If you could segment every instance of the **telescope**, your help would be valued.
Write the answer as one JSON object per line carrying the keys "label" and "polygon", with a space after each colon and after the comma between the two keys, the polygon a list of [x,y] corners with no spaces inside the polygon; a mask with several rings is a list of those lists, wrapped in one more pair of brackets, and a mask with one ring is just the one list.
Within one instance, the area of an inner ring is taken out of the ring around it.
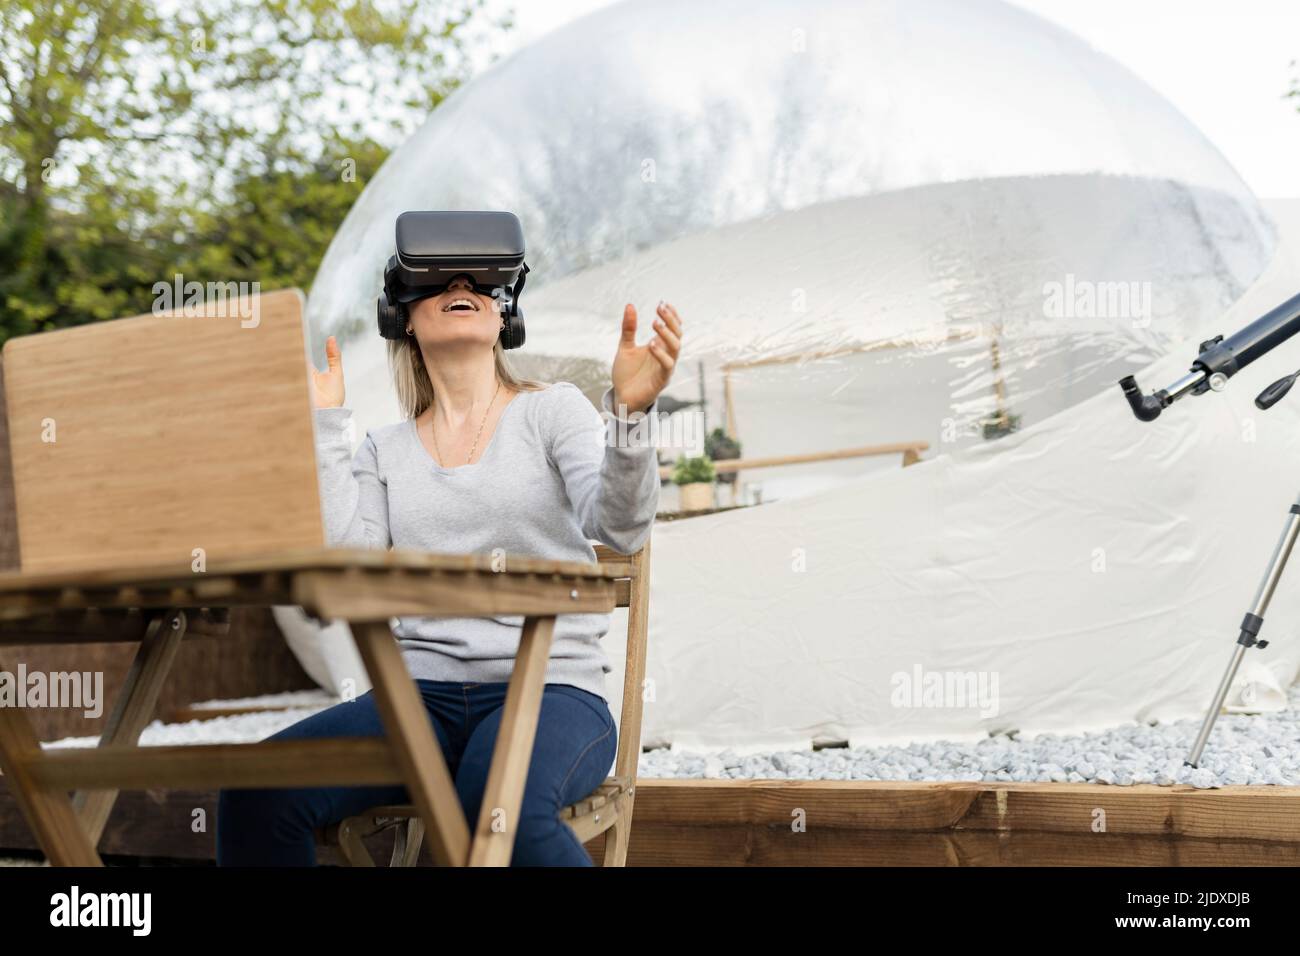
{"label": "telescope", "polygon": [[[1188,373],[1166,388],[1144,396],[1133,375],[1122,378],[1119,383],[1136,417],[1143,422],[1154,421],[1170,404],[1188,395],[1201,395],[1210,390],[1221,391],[1230,378],[1259,358],[1300,332],[1300,294],[1278,306],[1227,339],[1219,335],[1202,343]],[[1254,401],[1262,411],[1270,408],[1285,395],[1300,375],[1299,371],[1270,384]]]}
{"label": "telescope", "polygon": [[[1222,391],[1231,377],[1300,331],[1300,294],[1276,307],[1227,339],[1220,335],[1201,343],[1198,355],[1187,374],[1165,389],[1144,396],[1133,375],[1122,378],[1119,383],[1136,417],[1145,422],[1153,421],[1172,403],[1188,395],[1200,395],[1210,390]],[[1186,761],[1187,766],[1196,767],[1246,651],[1253,647],[1264,649],[1269,642],[1258,638],[1264,622],[1264,617],[1300,532],[1300,502],[1299,498],[1289,510],[1284,529],[1251,607],[1243,618],[1232,656]],[[1284,397],[1300,375],[1298,371],[1271,384],[1256,397],[1255,406],[1266,411]]]}

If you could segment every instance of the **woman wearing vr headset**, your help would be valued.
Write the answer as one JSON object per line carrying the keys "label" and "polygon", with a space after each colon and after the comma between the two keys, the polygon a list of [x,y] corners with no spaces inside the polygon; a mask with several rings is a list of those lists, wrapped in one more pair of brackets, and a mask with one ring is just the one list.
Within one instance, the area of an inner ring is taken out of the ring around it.
{"label": "woman wearing vr headset", "polygon": [[[322,500],[330,544],[594,561],[593,538],[623,554],[638,550],[649,537],[657,506],[660,481],[653,432],[657,398],[670,380],[682,343],[682,321],[671,304],[659,303],[651,341],[636,345],[637,312],[627,304],[602,415],[575,385],[563,381],[547,385],[519,379],[510,370],[503,351],[523,338],[509,324],[518,304],[475,285],[466,273],[439,291],[403,302],[388,352],[404,420],[369,432],[354,457],[345,430],[352,412],[344,406],[344,372],[338,343],[328,338],[326,372],[312,369]],[[598,642],[609,626],[609,614],[570,614],[557,618],[535,742],[513,849],[514,865],[593,865],[582,844],[558,818],[559,809],[591,793],[610,772],[616,750],[616,727],[605,698],[604,674],[611,669]],[[478,816],[523,618],[400,619],[395,631],[448,764],[471,830]],[[220,795],[217,860],[223,865],[314,865],[313,831],[376,805],[410,802],[404,786],[228,790]],[[315,714],[271,739],[382,735],[383,729],[371,693]]]}

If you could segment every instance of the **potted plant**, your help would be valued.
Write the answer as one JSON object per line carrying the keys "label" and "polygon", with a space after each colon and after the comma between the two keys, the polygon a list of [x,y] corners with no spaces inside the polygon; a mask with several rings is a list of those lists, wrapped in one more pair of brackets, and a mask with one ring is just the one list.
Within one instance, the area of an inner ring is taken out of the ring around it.
{"label": "potted plant", "polygon": [[[706,456],[714,462],[739,459],[741,455],[742,446],[737,440],[727,435],[723,428],[715,427],[706,438],[704,450]],[[717,476],[718,483],[725,484],[735,483],[737,473],[731,472]]]}
{"label": "potted plant", "polygon": [[993,440],[1018,431],[1021,423],[1021,415],[1002,411],[996,415],[984,418],[980,422],[983,438],[987,440]]}
{"label": "potted plant", "polygon": [[679,456],[674,467],[673,480],[680,488],[680,506],[682,511],[694,511],[707,510],[714,507],[714,481],[716,473],[713,463],[707,456],[699,456],[688,459],[684,456]]}

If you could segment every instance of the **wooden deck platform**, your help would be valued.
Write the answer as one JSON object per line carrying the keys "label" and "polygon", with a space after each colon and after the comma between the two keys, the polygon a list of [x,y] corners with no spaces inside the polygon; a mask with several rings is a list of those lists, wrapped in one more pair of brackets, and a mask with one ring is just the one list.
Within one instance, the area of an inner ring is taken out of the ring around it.
{"label": "wooden deck platform", "polygon": [[[628,864],[646,866],[1169,866],[1300,865],[1300,787],[1231,787],[1213,790],[1143,786],[1126,787],[1079,784],[888,783],[771,780],[753,781],[643,779],[639,784]],[[123,792],[100,845],[104,855],[203,861],[213,860],[216,794],[209,791]],[[0,853],[30,850],[35,846],[7,790],[0,783]],[[386,835],[370,844],[377,859],[386,859]],[[194,832],[195,810],[204,810],[207,832]],[[601,837],[587,846],[600,859]]]}
{"label": "wooden deck platform", "polygon": [[[1189,787],[1109,786],[1092,784],[878,783],[843,781],[735,781],[657,780],[639,784],[629,861],[640,865],[877,866],[1136,866],[1300,865],[1300,788],[1241,787],[1201,790]],[[791,826],[801,818],[806,828],[800,833]]]}

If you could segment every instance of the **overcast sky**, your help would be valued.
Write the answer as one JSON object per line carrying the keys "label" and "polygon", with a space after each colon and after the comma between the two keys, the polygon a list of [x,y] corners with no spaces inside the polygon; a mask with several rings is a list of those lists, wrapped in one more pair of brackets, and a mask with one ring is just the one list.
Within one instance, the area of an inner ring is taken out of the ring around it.
{"label": "overcast sky", "polygon": [[[1300,104],[1283,98],[1297,72],[1291,63],[1300,58],[1300,0],[1012,0],[1015,4],[1062,25],[1099,50],[1119,60],[1180,109],[1217,146],[1261,199],[1300,197]],[[567,22],[612,3],[601,0],[489,0],[498,9],[514,8],[516,25],[505,51],[529,42]]]}

